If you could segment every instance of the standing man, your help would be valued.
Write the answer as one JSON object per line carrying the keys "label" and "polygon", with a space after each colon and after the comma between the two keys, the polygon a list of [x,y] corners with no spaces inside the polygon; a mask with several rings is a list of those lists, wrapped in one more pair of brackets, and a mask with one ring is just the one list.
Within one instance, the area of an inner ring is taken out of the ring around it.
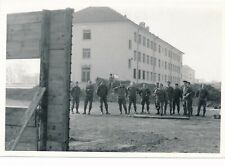
{"label": "standing man", "polygon": [[94,86],[93,86],[91,81],[88,81],[88,83],[85,90],[86,96],[85,94],[84,109],[84,113],[82,114],[86,114],[86,109],[89,102],[89,112],[88,113],[89,115],[92,108],[93,96],[94,90]]}
{"label": "standing man", "polygon": [[149,88],[145,86],[147,85],[144,83],[142,88],[139,93],[142,99],[141,103],[142,107],[142,112],[140,113],[144,113],[144,107],[146,103],[146,105],[148,114],[150,114],[149,110],[150,98],[151,93]]}
{"label": "standing man", "polygon": [[108,89],[105,83],[103,82],[105,81],[101,81],[100,84],[97,89],[97,94],[100,98],[100,107],[102,115],[103,113],[103,102],[105,107],[106,111],[106,114],[110,114],[108,111],[107,97],[108,93]]}
{"label": "standing man", "polygon": [[195,93],[192,88],[191,85],[190,81],[189,83],[188,81],[188,85],[190,92],[190,116],[192,116],[193,112],[193,99],[195,95]]}
{"label": "standing man", "polygon": [[188,85],[188,82],[186,81],[182,81],[184,82],[183,93],[184,110],[184,115],[188,115],[190,118],[191,112],[191,98],[192,92]]}
{"label": "standing man", "polygon": [[155,87],[153,95],[155,98],[155,107],[157,111],[157,113],[155,114],[159,115],[160,113],[160,104],[158,100],[159,84],[157,81],[156,85],[156,89]]}
{"label": "standing man", "polygon": [[180,116],[180,99],[182,99],[182,92],[180,88],[179,88],[177,83],[176,82],[175,86],[173,100],[173,114],[175,114],[175,106],[177,106],[177,111]]}
{"label": "standing man", "polygon": [[199,116],[200,112],[201,106],[203,107],[203,117],[205,116],[206,112],[206,107],[208,96],[208,91],[206,89],[204,84],[202,84],[200,89],[198,91],[196,95],[197,98],[198,96],[198,107],[196,116]]}
{"label": "standing man", "polygon": [[129,87],[128,88],[128,93],[129,103],[128,110],[128,114],[130,114],[131,105],[133,104],[134,109],[135,113],[137,113],[136,109],[137,111],[136,105],[136,101],[138,90],[138,88],[136,87],[134,82],[131,82]]}
{"label": "standing man", "polygon": [[114,88],[114,89],[118,96],[118,102],[119,106],[120,114],[122,114],[122,105],[125,112],[125,114],[127,114],[126,99],[128,92],[127,94],[127,90],[125,86],[120,82],[120,85],[119,86]]}
{"label": "standing man", "polygon": [[80,99],[81,90],[78,84],[78,82],[76,82],[75,85],[71,90],[72,101],[72,105],[71,110],[74,115],[73,108],[74,110],[74,106],[76,103],[76,113],[79,114],[79,110],[78,112]]}
{"label": "standing man", "polygon": [[173,91],[174,91],[172,87],[171,86],[171,82],[169,81],[167,81],[167,87],[165,89],[166,97],[165,101],[164,114],[166,114],[167,106],[167,104],[169,104],[170,110],[170,115],[172,115],[172,111],[173,107],[172,109],[173,95]]}
{"label": "standing man", "polygon": [[[166,92],[164,88],[163,89],[163,85],[164,84],[160,83],[160,87],[158,93],[158,95],[157,96],[160,107],[160,114],[162,117],[163,113],[163,109],[165,105],[166,97]],[[164,110],[164,114],[166,114],[165,109]]]}

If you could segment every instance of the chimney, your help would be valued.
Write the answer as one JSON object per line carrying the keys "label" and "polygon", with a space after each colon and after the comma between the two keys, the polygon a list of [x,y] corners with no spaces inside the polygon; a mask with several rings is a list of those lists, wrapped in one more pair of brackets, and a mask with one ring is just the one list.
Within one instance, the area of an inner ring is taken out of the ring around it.
{"label": "chimney", "polygon": [[140,27],[145,28],[145,22],[140,22],[139,25]]}

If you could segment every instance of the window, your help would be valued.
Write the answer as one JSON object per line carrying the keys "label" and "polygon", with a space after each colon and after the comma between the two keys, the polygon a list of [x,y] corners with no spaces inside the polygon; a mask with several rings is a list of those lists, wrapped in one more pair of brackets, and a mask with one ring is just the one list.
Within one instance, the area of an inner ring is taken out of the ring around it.
{"label": "window", "polygon": [[167,62],[165,60],[165,71],[167,68]]}
{"label": "window", "polygon": [[149,71],[145,72],[147,73],[147,79],[149,82]]}
{"label": "window", "polygon": [[136,69],[133,69],[133,78],[136,79]]}
{"label": "window", "polygon": [[154,51],[158,50],[157,49],[157,45],[158,44],[154,43]]}
{"label": "window", "polygon": [[143,36],[143,46],[146,46],[146,37]]}
{"label": "window", "polygon": [[137,34],[138,33],[134,32],[134,41],[137,42]]}
{"label": "window", "polygon": [[145,79],[145,71],[143,69],[143,71],[142,74],[143,72],[142,77],[144,81]]}
{"label": "window", "polygon": [[136,61],[136,55],[137,57],[136,53],[136,50],[134,50],[134,61]]}
{"label": "window", "polygon": [[140,45],[141,43],[141,34],[138,35],[138,41]]}
{"label": "window", "polygon": [[165,47],[165,56],[167,56],[167,49]]}
{"label": "window", "polygon": [[147,40],[147,48],[151,47],[150,46],[150,42],[148,38]]}
{"label": "window", "polygon": [[83,30],[83,40],[87,40],[91,39],[91,31],[89,30]]}
{"label": "window", "polygon": [[147,55],[147,64],[149,64],[149,55]]}
{"label": "window", "polygon": [[133,41],[129,40],[129,49],[132,49],[132,42]]}
{"label": "window", "polygon": [[159,54],[161,51],[161,46],[159,44],[158,49]]}
{"label": "window", "polygon": [[138,79],[141,79],[141,70],[138,70]]}
{"label": "window", "polygon": [[158,62],[158,66],[160,69],[160,63],[161,63],[159,58]]}
{"label": "window", "polygon": [[153,57],[151,55],[150,60],[150,64],[153,65]]}
{"label": "window", "polygon": [[158,74],[158,82],[160,82],[160,74]]}
{"label": "window", "polygon": [[141,52],[138,52],[138,61],[141,62]]}
{"label": "window", "polygon": [[83,57],[84,59],[89,58],[90,58],[91,54],[90,52],[90,48],[83,48]]}
{"label": "window", "polygon": [[131,59],[128,59],[128,67],[130,70],[131,66]]}
{"label": "window", "polygon": [[167,75],[165,75],[165,83],[167,80]]}
{"label": "window", "polygon": [[153,80],[154,81],[156,81],[156,73],[154,73]]}
{"label": "window", "polygon": [[153,51],[153,41],[149,42],[151,43],[151,48]]}
{"label": "window", "polygon": [[143,54],[143,63],[145,63],[145,54]]}
{"label": "window", "polygon": [[82,67],[82,82],[88,82],[90,79],[90,67]]}
{"label": "window", "polygon": [[153,72],[151,72],[150,77],[151,81],[153,81]]}

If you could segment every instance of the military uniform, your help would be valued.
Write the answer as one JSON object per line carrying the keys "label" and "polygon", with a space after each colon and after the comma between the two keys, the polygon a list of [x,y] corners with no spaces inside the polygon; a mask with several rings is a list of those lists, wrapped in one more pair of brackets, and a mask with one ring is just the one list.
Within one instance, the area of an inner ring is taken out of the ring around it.
{"label": "military uniform", "polygon": [[118,96],[118,101],[120,113],[122,114],[122,106],[125,112],[125,114],[127,114],[126,99],[127,94],[127,90],[125,86],[120,86],[118,87],[117,87],[114,89]]}
{"label": "military uniform", "polygon": [[192,102],[191,98],[192,92],[190,87],[185,87],[184,85],[183,90],[183,101],[184,111],[184,115],[186,115],[190,116],[191,115],[191,111],[192,107],[191,109],[192,105],[191,106]]}
{"label": "military uniform", "polygon": [[138,88],[134,86],[130,86],[129,88],[128,86],[128,93],[129,103],[128,110],[128,114],[130,114],[131,105],[133,104],[134,109],[135,113],[137,112],[136,109],[137,111],[136,102],[136,98],[138,90]]}
{"label": "military uniform", "polygon": [[165,101],[164,114],[166,114],[167,106],[167,104],[169,104],[170,110],[170,114],[172,114],[172,111],[173,107],[172,109],[173,103],[173,93],[174,89],[170,86],[169,86],[165,88],[166,97]]}
{"label": "military uniform", "polygon": [[155,107],[157,111],[156,115],[157,114],[160,114],[160,111],[159,113],[160,109],[160,104],[157,96],[158,96],[159,89],[157,86],[154,90],[155,103]]}
{"label": "military uniform", "polygon": [[142,99],[141,103],[142,107],[142,113],[144,113],[144,107],[146,103],[146,105],[148,114],[149,112],[150,114],[149,109],[150,101],[150,97],[151,93],[149,88],[142,88],[139,93]]}
{"label": "military uniform", "polygon": [[175,108],[177,105],[177,111],[179,115],[180,113],[180,100],[182,97],[182,92],[180,88],[176,88],[174,89],[173,104],[173,114],[175,114]]}
{"label": "military uniform", "polygon": [[86,114],[86,109],[89,102],[89,112],[88,113],[89,115],[92,108],[93,96],[94,91],[94,87],[91,83],[91,85],[87,85],[86,88],[85,92],[86,92],[84,104],[84,114]]}
{"label": "military uniform", "polygon": [[[165,89],[159,88],[158,92],[156,97],[159,104],[160,110],[160,114],[162,117],[163,113],[163,108],[165,105],[166,98],[166,94]],[[165,115],[165,110],[164,113]]]}
{"label": "military uniform", "polygon": [[109,114],[108,109],[107,98],[108,92],[108,88],[105,84],[101,84],[98,88],[97,90],[97,94],[100,98],[100,108],[103,115],[103,103],[104,103],[106,111],[106,114]]}
{"label": "military uniform", "polygon": [[197,115],[195,116],[199,116],[201,107],[203,107],[203,116],[205,116],[206,110],[206,106],[208,95],[208,91],[204,88],[205,89],[201,89],[197,92],[196,96],[198,97],[198,104]]}
{"label": "military uniform", "polygon": [[72,105],[71,110],[73,113],[74,106],[76,103],[76,113],[79,113],[78,108],[79,110],[79,106],[80,98],[81,90],[79,86],[74,86],[71,91],[72,101]]}

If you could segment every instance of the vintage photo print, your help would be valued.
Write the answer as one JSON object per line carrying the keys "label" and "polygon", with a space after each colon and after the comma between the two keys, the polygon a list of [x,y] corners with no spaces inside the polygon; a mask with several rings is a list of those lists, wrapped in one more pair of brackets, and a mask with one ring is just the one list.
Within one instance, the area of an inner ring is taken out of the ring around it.
{"label": "vintage photo print", "polygon": [[224,11],[224,1],[192,1],[184,0],[180,1],[166,0],[161,1],[135,0],[112,1],[88,0],[84,1],[40,0],[2,1],[0,6],[1,18],[1,55],[1,103],[0,148],[2,156],[51,156],[86,157],[224,157],[224,130],[222,92],[223,71]]}

